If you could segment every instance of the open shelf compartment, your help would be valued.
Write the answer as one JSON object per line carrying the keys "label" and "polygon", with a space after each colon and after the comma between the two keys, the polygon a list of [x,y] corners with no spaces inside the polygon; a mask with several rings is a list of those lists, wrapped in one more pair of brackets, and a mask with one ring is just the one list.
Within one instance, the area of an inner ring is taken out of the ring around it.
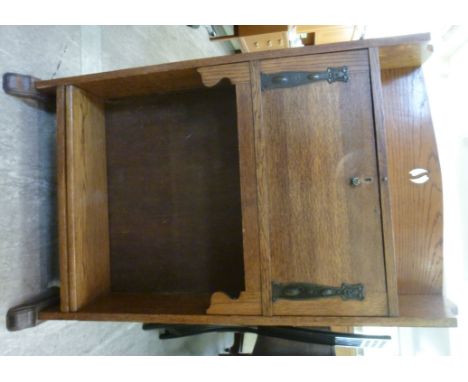
{"label": "open shelf compartment", "polygon": [[164,314],[203,314],[209,308],[211,294],[220,291],[235,299],[245,290],[238,134],[235,85],[224,85],[208,89],[202,86],[186,90],[104,99],[71,85],[58,90],[59,166],[63,166],[63,173],[59,172],[59,207],[67,212],[60,218],[61,244],[61,310],[74,312],[98,304],[99,309],[132,313],[148,310]]}

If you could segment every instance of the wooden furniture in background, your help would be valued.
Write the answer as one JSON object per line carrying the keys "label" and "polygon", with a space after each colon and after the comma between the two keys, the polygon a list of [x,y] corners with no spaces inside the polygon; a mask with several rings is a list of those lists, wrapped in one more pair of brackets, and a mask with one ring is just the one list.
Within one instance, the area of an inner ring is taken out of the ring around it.
{"label": "wooden furniture in background", "polygon": [[302,38],[305,45],[310,45],[312,44],[317,45],[356,40],[360,38],[359,29],[357,25],[298,25],[294,27],[297,34],[306,35]]}
{"label": "wooden furniture in background", "polygon": [[233,35],[210,37],[211,41],[229,40],[238,42],[240,49],[243,53],[250,52],[270,50],[287,48],[290,46],[288,33],[289,29],[289,25],[235,25]]}
{"label": "wooden furniture in background", "polygon": [[360,38],[357,26],[335,25],[299,25],[295,26],[281,25],[234,25],[234,35],[211,37],[210,40],[215,41],[226,40],[237,41],[243,53],[287,48],[291,46],[289,32],[300,35],[303,46],[311,45],[315,45],[355,40]]}
{"label": "wooden furniture in background", "polygon": [[[61,291],[60,305],[39,312],[39,319],[127,321],[158,323],[298,326],[456,326],[456,308],[442,295],[442,196],[440,168],[420,65],[429,54],[429,34],[356,41],[213,58],[44,81],[34,82],[35,91],[45,96],[56,97]],[[307,291],[325,295],[311,299]]]}

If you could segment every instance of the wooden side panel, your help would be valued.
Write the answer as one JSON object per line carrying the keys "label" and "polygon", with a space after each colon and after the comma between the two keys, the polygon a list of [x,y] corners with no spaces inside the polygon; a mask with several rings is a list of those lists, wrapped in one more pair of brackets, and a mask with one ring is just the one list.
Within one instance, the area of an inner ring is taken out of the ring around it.
{"label": "wooden side panel", "polygon": [[247,291],[260,294],[261,290],[260,279],[260,268],[259,251],[258,228],[257,187],[256,174],[253,120],[251,88],[249,83],[245,84],[240,84],[236,86],[236,93],[238,116],[239,161],[240,165],[240,175],[242,206],[242,216],[244,260],[245,286]]}
{"label": "wooden side panel", "polygon": [[389,314],[394,316],[398,315],[398,295],[396,265],[394,246],[394,242],[393,227],[391,215],[391,209],[390,188],[388,182],[387,153],[386,148],[386,138],[383,114],[383,101],[378,50],[375,48],[369,48],[369,56],[372,92],[377,154],[379,166],[379,181],[382,228],[385,257],[385,264],[387,287]]}
{"label": "wooden side panel", "polygon": [[261,314],[261,288],[260,281],[259,236],[257,205],[257,195],[256,164],[254,138],[254,124],[250,78],[250,66],[245,63],[198,68],[205,86],[213,86],[223,79],[229,79],[230,83],[235,84],[236,98],[237,124],[239,152],[239,166],[241,197],[243,249],[245,288],[237,299],[232,299],[223,292],[217,292],[212,295],[210,307],[207,311],[208,314],[241,314],[252,315]]}
{"label": "wooden side panel", "polygon": [[[273,313],[277,315],[388,315],[379,190],[379,183],[370,82],[368,51],[359,51],[262,62],[261,71],[266,73],[296,70],[301,71],[324,71],[330,66],[348,65],[350,80],[346,83],[338,82],[330,84],[325,81],[290,88],[262,90],[262,120],[261,124],[265,171],[258,179],[268,191],[267,203],[269,224],[269,239],[271,258],[271,281],[278,283],[301,282],[340,287],[342,283],[363,283],[366,293],[365,301],[344,301],[339,298],[332,298],[301,301],[278,300],[273,303]],[[354,188],[349,181],[358,176],[362,184]]]}
{"label": "wooden side panel", "polygon": [[[382,79],[385,125],[387,137],[389,182],[391,189],[391,195],[397,265],[399,294],[437,294],[442,293],[443,260],[442,255],[443,215],[441,173],[427,95],[421,68],[382,70]],[[417,175],[417,171],[409,174],[416,169],[428,170]]]}
{"label": "wooden side panel", "polygon": [[250,63],[253,110],[255,139],[257,186],[259,237],[260,263],[261,275],[261,284],[262,314],[270,317],[273,313],[272,303],[271,276],[271,254],[270,241],[268,184],[265,180],[267,177],[267,145],[266,132],[262,125],[262,100],[260,76],[260,63],[257,61]]}
{"label": "wooden side panel", "polygon": [[70,310],[69,291],[69,272],[68,263],[69,259],[68,248],[67,225],[67,192],[66,185],[67,183],[66,170],[66,105],[65,86],[62,85],[57,88],[56,98],[57,106],[56,122],[57,126],[56,130],[57,160],[57,187],[58,229],[60,276],[60,304],[62,312],[67,312]]}
{"label": "wooden side panel", "polygon": [[215,293],[212,297],[208,314],[241,314],[256,315],[261,314],[261,295],[260,272],[258,215],[257,202],[257,188],[256,175],[252,99],[250,82],[236,84],[237,120],[239,148],[239,159],[242,213],[243,254],[244,262],[245,290],[238,299],[233,300],[223,293]]}
{"label": "wooden side panel", "polygon": [[69,85],[66,90],[66,146],[67,194],[68,264],[69,280],[70,310],[74,312],[101,294],[107,293],[110,289],[109,235],[107,189],[106,150],[104,107],[102,103],[78,88]]}

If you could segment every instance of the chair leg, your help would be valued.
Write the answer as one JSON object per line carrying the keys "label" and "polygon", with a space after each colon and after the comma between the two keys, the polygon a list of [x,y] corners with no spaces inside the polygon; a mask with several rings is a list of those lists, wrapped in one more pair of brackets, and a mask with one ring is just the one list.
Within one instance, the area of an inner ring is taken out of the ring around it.
{"label": "chair leg", "polygon": [[236,332],[234,334],[234,341],[233,345],[225,350],[231,355],[241,355],[244,339],[244,333]]}
{"label": "chair leg", "polygon": [[19,305],[8,310],[6,318],[6,322],[7,330],[12,331],[16,331],[37,326],[40,322],[38,319],[38,312],[48,307],[59,303],[60,300],[59,287],[52,287],[23,304]]}

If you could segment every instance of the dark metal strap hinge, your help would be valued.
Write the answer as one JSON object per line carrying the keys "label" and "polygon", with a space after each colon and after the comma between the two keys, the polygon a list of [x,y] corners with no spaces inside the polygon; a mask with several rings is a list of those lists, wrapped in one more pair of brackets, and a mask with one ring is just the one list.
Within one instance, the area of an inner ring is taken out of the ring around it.
{"label": "dark metal strap hinge", "polygon": [[320,81],[327,81],[328,83],[332,83],[336,81],[347,82],[349,78],[348,69],[346,65],[341,67],[330,67],[326,70],[322,72],[308,72],[298,71],[282,72],[270,74],[261,73],[261,84],[262,90],[293,87],[312,83]]}
{"label": "dark metal strap hinge", "polygon": [[335,287],[306,283],[284,283],[286,284],[272,282],[272,300],[275,301],[279,299],[296,300],[305,300],[340,296],[342,300],[365,300],[364,287],[362,283],[352,284],[342,283],[341,287]]}

